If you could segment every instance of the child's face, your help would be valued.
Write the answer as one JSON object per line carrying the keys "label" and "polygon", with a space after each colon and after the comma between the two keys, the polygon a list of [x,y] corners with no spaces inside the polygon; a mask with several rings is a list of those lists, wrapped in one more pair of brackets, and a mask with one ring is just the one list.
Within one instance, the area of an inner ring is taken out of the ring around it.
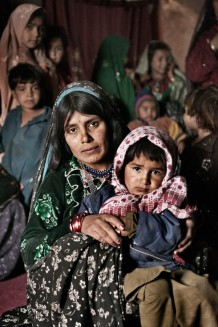
{"label": "child's face", "polygon": [[37,82],[33,83],[28,82],[26,83],[18,83],[13,93],[16,98],[18,102],[21,106],[23,110],[31,110],[36,108],[40,101],[41,97],[41,91],[39,86]]}
{"label": "child's face", "polygon": [[164,164],[160,162],[152,161],[147,157],[142,154],[138,157],[135,156],[133,160],[126,165],[124,172],[124,179],[125,185],[128,190],[131,194],[138,195],[144,195],[149,193],[159,188],[164,178],[166,173]]}
{"label": "child's face", "polygon": [[23,32],[22,39],[21,37],[22,45],[23,45],[30,49],[34,49],[38,47],[40,44],[44,35],[45,27],[43,24],[43,18],[41,17],[35,17],[35,18],[29,21],[26,26]]}
{"label": "child's face", "polygon": [[157,115],[157,111],[156,102],[152,100],[144,100],[140,105],[138,109],[138,117],[144,122],[148,124],[149,124],[156,119]]}
{"label": "child's face", "polygon": [[197,127],[196,115],[192,116],[191,116],[187,113],[188,109],[189,108],[185,107],[185,111],[183,115],[183,119],[187,129],[191,131],[193,131],[197,130],[198,125]]}
{"label": "child's face", "polygon": [[53,39],[52,39],[49,45],[49,49],[48,53],[49,57],[54,64],[57,65],[62,61],[64,53],[64,49],[62,41],[60,38],[55,38]]}
{"label": "child's face", "polygon": [[160,50],[156,50],[151,61],[151,68],[152,72],[160,74],[165,74],[167,71],[169,66],[170,60],[170,55],[169,51],[161,49],[162,50],[158,49]]}

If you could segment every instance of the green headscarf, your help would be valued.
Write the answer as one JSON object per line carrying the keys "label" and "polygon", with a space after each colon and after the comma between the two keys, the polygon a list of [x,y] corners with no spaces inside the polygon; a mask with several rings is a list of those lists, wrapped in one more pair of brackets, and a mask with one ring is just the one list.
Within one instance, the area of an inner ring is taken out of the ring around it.
{"label": "green headscarf", "polygon": [[[121,106],[121,113],[127,122],[136,118],[135,116],[134,109],[135,90],[134,89],[133,83],[130,77],[126,75],[124,65],[126,59],[128,54],[130,44],[129,40],[123,37],[115,35],[112,35],[104,39],[100,47],[94,70],[93,77],[93,81],[104,89],[108,93],[114,97]],[[126,117],[128,112],[128,118]]]}

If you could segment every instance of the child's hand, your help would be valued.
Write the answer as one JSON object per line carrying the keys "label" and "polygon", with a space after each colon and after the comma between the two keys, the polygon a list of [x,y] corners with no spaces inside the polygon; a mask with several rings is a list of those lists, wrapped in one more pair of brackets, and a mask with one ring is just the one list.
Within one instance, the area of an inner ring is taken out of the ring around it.
{"label": "child's hand", "polygon": [[178,246],[178,249],[174,251],[174,254],[177,254],[182,252],[189,247],[192,243],[192,241],[194,237],[196,229],[195,219],[193,218],[190,218],[186,219],[186,226],[187,230],[186,234],[185,239],[182,240]]}

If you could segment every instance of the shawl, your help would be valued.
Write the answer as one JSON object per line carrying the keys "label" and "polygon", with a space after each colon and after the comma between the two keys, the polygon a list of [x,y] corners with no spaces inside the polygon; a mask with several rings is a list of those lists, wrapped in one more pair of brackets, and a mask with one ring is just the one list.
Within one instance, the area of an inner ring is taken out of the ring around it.
{"label": "shawl", "polygon": [[[111,184],[114,186],[115,196],[107,200],[102,206],[100,210],[101,213],[107,213],[119,216],[125,216],[127,212],[131,211],[135,212],[142,211],[153,213],[160,213],[167,209],[178,218],[188,218],[194,212],[196,208],[187,204],[187,187],[185,178],[180,176],[174,176],[177,164],[178,157],[177,156],[177,148],[171,137],[163,131],[150,126],[143,126],[135,129],[130,132],[118,148],[114,161],[114,172]],[[148,194],[141,196],[130,194],[124,185],[119,181],[119,173],[123,165],[126,153],[129,147],[144,137],[146,137],[153,143],[164,150],[166,158],[166,174],[160,187]]]}
{"label": "shawl", "polygon": [[[17,7],[12,13],[9,18],[8,22],[3,32],[0,42],[0,72],[1,70],[0,79],[0,87],[2,112],[1,115],[1,123],[2,125],[8,112],[12,107],[16,107],[12,103],[12,97],[10,89],[8,85],[8,73],[11,68],[19,63],[19,58],[18,51],[21,44],[21,39],[25,28],[32,14],[41,7],[37,6],[33,4],[22,4]],[[34,52],[37,61],[43,62],[45,56],[41,48],[34,51]]]}
{"label": "shawl", "polygon": [[[123,110],[127,111],[129,116],[127,121],[129,121],[135,118],[135,115],[133,107],[134,104],[135,94],[133,83],[130,77],[126,75],[124,65],[127,58],[130,44],[129,40],[120,36],[113,35],[104,39],[100,47],[97,58],[94,70],[93,77],[93,81],[99,85],[107,92],[111,95],[115,97],[116,100],[121,103],[121,110],[123,104]],[[126,118],[126,113],[124,113],[124,117]]]}

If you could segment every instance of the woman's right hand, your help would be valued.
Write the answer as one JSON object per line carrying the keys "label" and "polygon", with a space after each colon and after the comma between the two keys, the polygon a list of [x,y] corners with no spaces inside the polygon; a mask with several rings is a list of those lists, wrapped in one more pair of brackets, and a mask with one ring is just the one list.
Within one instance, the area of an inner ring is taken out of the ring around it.
{"label": "woman's right hand", "polygon": [[106,214],[98,214],[96,215],[90,215],[86,216],[82,224],[81,232],[90,236],[102,243],[104,243],[109,244],[115,247],[119,246],[121,243],[121,234],[125,227],[124,226],[123,222],[118,218],[112,215]]}

